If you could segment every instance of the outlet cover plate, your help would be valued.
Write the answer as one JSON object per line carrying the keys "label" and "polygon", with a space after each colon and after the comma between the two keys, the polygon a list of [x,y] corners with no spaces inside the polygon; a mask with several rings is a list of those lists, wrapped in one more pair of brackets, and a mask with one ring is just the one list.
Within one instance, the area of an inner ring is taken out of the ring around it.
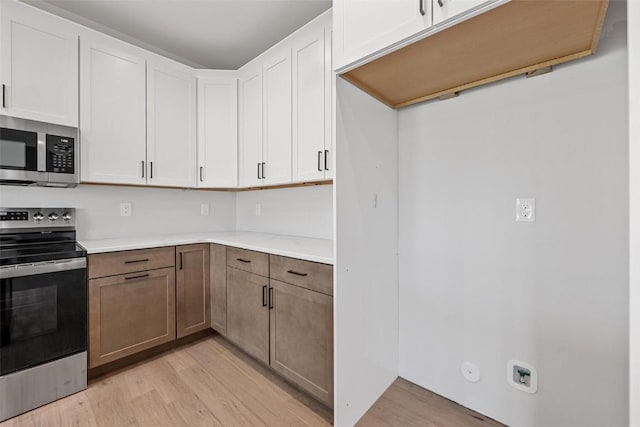
{"label": "outlet cover plate", "polygon": [[517,198],[516,201],[516,222],[535,222],[535,198]]}
{"label": "outlet cover plate", "polygon": [[[528,393],[533,394],[537,392],[538,388],[538,374],[536,368],[532,365],[528,363],[517,360],[509,360],[507,364],[507,381],[510,385],[519,390]],[[530,372],[530,378],[529,385],[524,385],[519,383],[514,380],[514,370],[518,367],[524,368]]]}
{"label": "outlet cover plate", "polygon": [[125,217],[130,217],[132,212],[132,207],[131,203],[125,202],[124,203],[120,203],[120,216]]}

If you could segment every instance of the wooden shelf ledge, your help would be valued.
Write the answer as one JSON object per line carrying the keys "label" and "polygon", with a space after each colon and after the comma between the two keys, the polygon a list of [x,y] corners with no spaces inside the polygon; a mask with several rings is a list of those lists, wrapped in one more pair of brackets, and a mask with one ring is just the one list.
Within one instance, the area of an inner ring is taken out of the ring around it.
{"label": "wooden shelf ledge", "polygon": [[398,108],[431,99],[445,96],[456,92],[587,56],[595,53],[609,0],[513,0],[508,3],[434,34],[346,73],[341,76],[392,108]]}

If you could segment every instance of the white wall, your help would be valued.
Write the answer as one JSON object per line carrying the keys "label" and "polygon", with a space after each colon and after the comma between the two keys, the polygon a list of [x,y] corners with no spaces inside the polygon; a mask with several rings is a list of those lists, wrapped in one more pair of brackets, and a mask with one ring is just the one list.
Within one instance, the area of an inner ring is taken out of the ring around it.
{"label": "white wall", "polygon": [[[82,185],[74,189],[42,188],[0,186],[0,207],[77,207],[77,228],[79,240],[123,237],[205,231],[230,230],[235,228],[235,193],[171,189],[141,188],[88,185]],[[120,217],[120,202],[132,202],[132,217]],[[210,216],[200,216],[200,203],[208,203],[210,207]]]}
{"label": "white wall", "polygon": [[397,376],[398,360],[398,287],[397,238],[398,223],[397,210],[398,167],[397,156],[397,112],[388,108],[341,79],[337,80],[336,144],[336,263],[334,269],[335,398],[334,413],[336,427],[352,426],[386,389]]}
{"label": "white wall", "polygon": [[[333,185],[323,185],[319,186],[250,191],[237,193],[236,204],[236,229],[244,231],[253,231],[329,239],[333,239]],[[260,204],[260,216],[256,215],[256,204]]]}
{"label": "white wall", "polygon": [[630,273],[630,370],[630,426],[635,427],[640,427],[640,221],[640,80],[640,0],[631,0],[628,5],[628,31],[629,75],[629,94],[630,108],[629,112],[630,124],[630,220],[630,261]]}
{"label": "white wall", "polygon": [[[596,56],[558,67],[551,73],[531,79],[520,77],[462,93],[459,98],[416,105],[399,112],[400,205],[400,375],[424,387],[514,427],[628,426],[628,135],[626,21],[626,3],[612,1]],[[507,360],[518,359],[533,364],[539,371],[539,392],[533,396],[513,389],[506,381]],[[536,197],[537,221],[533,223],[515,223],[515,198]],[[477,384],[466,382],[460,374],[460,364],[468,360],[479,365],[483,377]]]}

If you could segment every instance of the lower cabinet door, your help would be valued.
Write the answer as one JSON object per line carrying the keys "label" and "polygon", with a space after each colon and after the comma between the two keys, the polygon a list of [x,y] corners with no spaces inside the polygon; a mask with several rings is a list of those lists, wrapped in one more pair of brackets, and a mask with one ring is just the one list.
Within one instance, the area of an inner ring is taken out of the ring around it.
{"label": "lower cabinet door", "polygon": [[177,339],[210,327],[210,259],[209,244],[194,244],[176,247],[176,275]]}
{"label": "lower cabinet door", "polygon": [[211,327],[222,335],[226,337],[227,325],[227,276],[226,272],[227,266],[226,255],[228,249],[224,246],[216,244],[211,244],[210,250],[211,266]]}
{"label": "lower cabinet door", "polygon": [[227,338],[251,355],[264,363],[269,363],[269,324],[268,291],[269,279],[265,277],[228,267],[227,272]]}
{"label": "lower cabinet door", "polygon": [[330,406],[333,406],[333,297],[324,294],[274,280],[270,281],[272,297],[270,315],[270,366],[283,376],[301,387],[317,398]]}
{"label": "lower cabinet door", "polygon": [[89,280],[89,367],[92,368],[176,339],[175,306],[175,268],[170,268],[159,269]]}

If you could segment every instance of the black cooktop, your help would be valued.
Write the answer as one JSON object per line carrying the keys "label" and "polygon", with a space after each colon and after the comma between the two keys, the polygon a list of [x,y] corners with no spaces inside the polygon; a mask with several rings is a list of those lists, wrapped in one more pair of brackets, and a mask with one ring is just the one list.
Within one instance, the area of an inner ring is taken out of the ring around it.
{"label": "black cooktop", "polygon": [[56,231],[41,231],[15,232],[0,234],[0,266],[58,260],[62,259],[82,257],[86,256],[86,250],[75,241],[75,231]]}

